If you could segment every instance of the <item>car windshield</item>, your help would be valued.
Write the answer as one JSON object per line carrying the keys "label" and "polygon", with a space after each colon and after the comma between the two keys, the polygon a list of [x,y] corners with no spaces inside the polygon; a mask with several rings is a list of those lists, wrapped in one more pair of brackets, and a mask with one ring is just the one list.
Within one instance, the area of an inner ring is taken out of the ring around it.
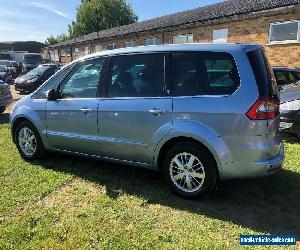
{"label": "car windshield", "polygon": [[40,66],[38,67],[37,67],[34,69],[30,71],[25,75],[29,76],[40,76],[44,74],[44,72],[50,67]]}
{"label": "car windshield", "polygon": [[0,65],[5,65],[3,66],[11,67],[12,65],[10,61],[6,60],[0,60]]}
{"label": "car windshield", "polygon": [[0,65],[0,72],[6,72],[6,66],[2,65]]}
{"label": "car windshield", "polygon": [[27,64],[40,64],[42,63],[42,59],[40,55],[26,55],[28,56],[24,56],[24,63]]}

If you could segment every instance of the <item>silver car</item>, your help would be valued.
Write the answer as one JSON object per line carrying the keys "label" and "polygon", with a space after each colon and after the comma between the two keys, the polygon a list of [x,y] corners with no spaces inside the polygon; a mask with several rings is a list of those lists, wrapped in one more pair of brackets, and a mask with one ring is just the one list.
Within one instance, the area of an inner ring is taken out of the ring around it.
{"label": "silver car", "polygon": [[12,137],[22,157],[29,161],[41,158],[46,151],[53,151],[93,157],[101,159],[160,171],[164,176],[167,183],[174,192],[186,198],[196,198],[211,191],[218,180],[264,176],[280,171],[284,157],[283,143],[279,135],[279,102],[276,83],[261,46],[255,45],[227,44],[192,44],[186,45],[154,46],[108,51],[90,55],[73,62],[63,68],[32,94],[23,98],[13,107],[10,118]]}

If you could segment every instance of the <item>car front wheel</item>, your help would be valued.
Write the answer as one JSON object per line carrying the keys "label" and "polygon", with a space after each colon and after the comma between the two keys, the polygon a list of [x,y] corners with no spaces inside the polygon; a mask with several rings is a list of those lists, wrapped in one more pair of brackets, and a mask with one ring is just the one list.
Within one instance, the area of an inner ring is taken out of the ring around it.
{"label": "car front wheel", "polygon": [[217,179],[216,163],[209,153],[204,148],[197,144],[192,142],[188,142],[186,143],[180,143],[173,146],[167,153],[163,163],[163,173],[167,183],[173,192],[182,197],[192,199],[198,198],[212,191],[216,183]]}
{"label": "car front wheel", "polygon": [[38,132],[34,126],[29,122],[27,121],[23,121],[18,125],[16,130],[15,133],[15,140],[18,150],[23,158],[30,161],[32,160],[36,160],[41,158],[44,152],[44,149],[43,144]]}

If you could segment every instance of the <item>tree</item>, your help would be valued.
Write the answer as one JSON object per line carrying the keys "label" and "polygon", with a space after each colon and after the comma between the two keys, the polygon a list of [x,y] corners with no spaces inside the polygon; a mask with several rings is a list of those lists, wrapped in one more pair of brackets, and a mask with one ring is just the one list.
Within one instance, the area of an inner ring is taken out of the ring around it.
{"label": "tree", "polygon": [[70,39],[70,36],[65,34],[59,34],[61,35],[57,35],[56,37],[52,35],[51,35],[47,37],[45,42],[48,46],[56,44],[67,40]]}
{"label": "tree", "polygon": [[130,24],[138,20],[131,7],[125,0],[86,0],[81,3],[77,10],[76,20],[71,23],[68,28],[70,37],[75,37],[85,35],[93,32],[97,32],[106,29],[123,25]]}

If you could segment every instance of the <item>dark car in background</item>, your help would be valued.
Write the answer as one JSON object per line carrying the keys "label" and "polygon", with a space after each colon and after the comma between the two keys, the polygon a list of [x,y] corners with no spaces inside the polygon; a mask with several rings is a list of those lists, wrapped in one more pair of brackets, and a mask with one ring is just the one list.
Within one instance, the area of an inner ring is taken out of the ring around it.
{"label": "dark car in background", "polygon": [[300,85],[293,84],[288,87],[283,88],[281,92],[280,93],[281,102],[280,107],[280,128],[282,131],[292,133],[297,135],[300,136]]}
{"label": "dark car in background", "polygon": [[0,60],[0,65],[2,65],[6,67],[9,71],[10,75],[13,77],[14,74],[16,74],[16,69],[11,61],[7,60]]}
{"label": "dark car in background", "polygon": [[6,108],[6,105],[10,103],[12,101],[12,97],[10,89],[10,86],[6,83],[0,80],[0,114],[4,112]]}
{"label": "dark car in background", "polygon": [[11,79],[11,75],[8,68],[4,65],[0,65],[0,81],[2,81],[6,83],[11,82],[12,78]]}
{"label": "dark car in background", "polygon": [[280,90],[285,86],[300,81],[300,68],[296,68],[278,67],[273,67],[273,70],[277,83]]}
{"label": "dark car in background", "polygon": [[32,92],[35,90],[49,78],[60,68],[56,65],[54,64],[43,64],[30,71],[26,74],[22,76],[15,79],[15,88],[17,91],[24,92]]}
{"label": "dark car in background", "polygon": [[23,69],[22,74],[25,74],[29,72],[30,71],[43,63],[43,60],[41,54],[35,53],[26,53],[24,54],[23,65]]}

